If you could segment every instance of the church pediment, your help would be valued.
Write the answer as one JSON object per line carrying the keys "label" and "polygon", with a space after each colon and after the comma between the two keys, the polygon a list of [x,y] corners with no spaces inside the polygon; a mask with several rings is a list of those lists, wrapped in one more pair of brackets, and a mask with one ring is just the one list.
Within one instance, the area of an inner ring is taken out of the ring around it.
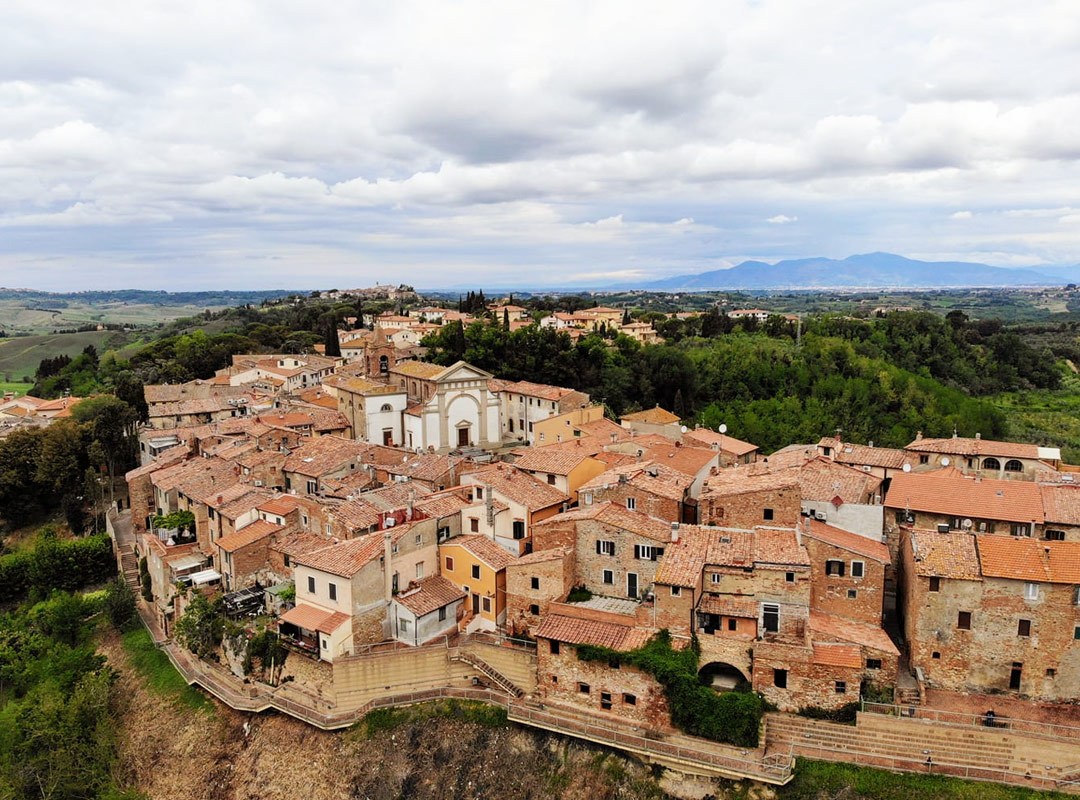
{"label": "church pediment", "polygon": [[439,384],[445,383],[474,380],[487,380],[493,378],[492,374],[471,365],[463,361],[460,361],[450,367],[448,367],[438,379]]}

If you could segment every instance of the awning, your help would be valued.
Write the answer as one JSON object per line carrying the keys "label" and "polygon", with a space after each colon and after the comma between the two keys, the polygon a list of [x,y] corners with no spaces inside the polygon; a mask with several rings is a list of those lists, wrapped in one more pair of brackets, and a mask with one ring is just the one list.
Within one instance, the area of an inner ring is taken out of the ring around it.
{"label": "awning", "polygon": [[192,574],[186,577],[196,586],[210,583],[216,580],[220,580],[222,576],[217,570],[211,569],[207,569]]}
{"label": "awning", "polygon": [[306,630],[319,631],[325,633],[331,633],[351,618],[342,612],[332,612],[307,605],[299,604],[280,617],[279,621],[291,624]]}
{"label": "awning", "polygon": [[175,572],[179,572],[202,566],[207,560],[203,555],[186,555],[169,561],[170,566]]}

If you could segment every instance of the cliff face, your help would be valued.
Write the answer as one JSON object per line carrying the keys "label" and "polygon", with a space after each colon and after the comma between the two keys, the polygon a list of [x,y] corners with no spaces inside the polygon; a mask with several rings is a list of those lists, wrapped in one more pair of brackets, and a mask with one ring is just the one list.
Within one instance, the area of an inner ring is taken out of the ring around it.
{"label": "cliff face", "polygon": [[657,799],[667,797],[647,767],[617,754],[560,737],[509,726],[493,726],[451,718],[419,719],[368,735],[360,731],[324,733],[283,715],[243,715],[217,704],[213,713],[194,711],[152,691],[133,669],[118,642],[109,639],[101,647],[120,674],[118,711],[120,748],[118,773],[121,783],[142,791],[152,800],[325,800],[406,798],[410,800],[562,798],[566,800]]}

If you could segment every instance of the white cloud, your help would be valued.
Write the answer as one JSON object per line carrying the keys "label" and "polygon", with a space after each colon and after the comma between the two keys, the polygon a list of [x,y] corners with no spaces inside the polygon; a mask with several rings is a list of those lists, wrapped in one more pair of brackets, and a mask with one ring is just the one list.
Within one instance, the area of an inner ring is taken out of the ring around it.
{"label": "white cloud", "polygon": [[[1000,0],[836,2],[830,15],[800,0],[737,4],[596,0],[525,4],[470,0],[452,6],[421,0],[305,7],[242,0],[226,5],[198,0],[177,7],[106,0],[85,8],[54,0],[16,0],[6,6],[0,42],[0,262],[6,283],[69,286],[138,281],[180,287],[229,279],[251,286],[380,280],[388,267],[420,286],[505,275],[555,284],[584,274],[647,276],[712,268],[748,257],[841,256],[864,251],[945,252],[1003,263],[1080,260],[1074,189],[1080,179],[1080,88],[1073,77],[1080,4],[1041,0],[1022,6]],[[72,273],[33,266],[57,261],[117,266]],[[774,209],[808,209],[802,220]]]}

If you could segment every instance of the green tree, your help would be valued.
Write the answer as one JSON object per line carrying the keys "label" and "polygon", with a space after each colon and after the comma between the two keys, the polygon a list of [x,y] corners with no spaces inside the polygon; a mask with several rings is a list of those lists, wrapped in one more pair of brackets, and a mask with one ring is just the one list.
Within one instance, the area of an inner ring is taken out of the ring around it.
{"label": "green tree", "polygon": [[201,658],[207,658],[221,642],[224,630],[224,619],[221,609],[220,598],[212,602],[199,592],[195,591],[187,608],[175,625],[175,636],[180,643]]}
{"label": "green tree", "polygon": [[103,609],[111,624],[116,628],[122,630],[127,628],[134,620],[137,612],[135,594],[123,576],[118,576],[115,581],[109,584],[103,603]]}

